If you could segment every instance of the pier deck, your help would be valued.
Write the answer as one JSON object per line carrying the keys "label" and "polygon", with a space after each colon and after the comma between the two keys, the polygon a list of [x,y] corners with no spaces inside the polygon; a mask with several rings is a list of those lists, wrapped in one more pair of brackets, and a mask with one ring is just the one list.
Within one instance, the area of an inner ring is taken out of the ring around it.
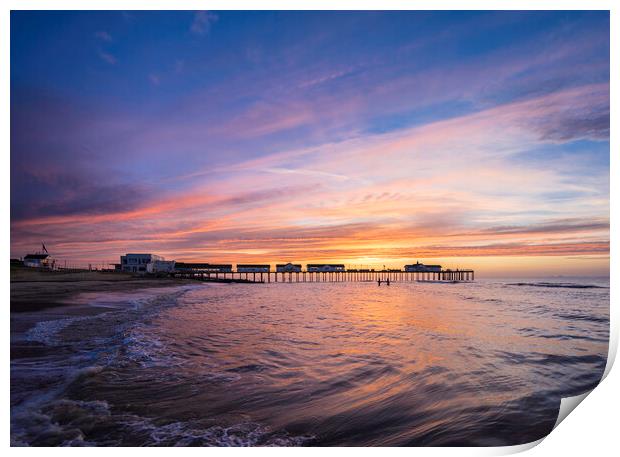
{"label": "pier deck", "polygon": [[211,272],[197,271],[177,272],[172,275],[175,277],[188,278],[205,281],[218,282],[265,283],[297,283],[338,282],[372,282],[383,281],[397,282],[426,281],[465,282],[474,281],[474,270],[468,269],[458,269],[456,270],[429,271],[425,272],[421,271],[410,272],[404,271],[344,271],[322,272],[307,271],[295,272]]}

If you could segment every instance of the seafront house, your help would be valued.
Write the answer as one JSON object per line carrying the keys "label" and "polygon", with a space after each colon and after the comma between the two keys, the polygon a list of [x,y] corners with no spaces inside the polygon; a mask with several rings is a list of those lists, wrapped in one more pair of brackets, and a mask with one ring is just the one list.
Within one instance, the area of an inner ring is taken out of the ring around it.
{"label": "seafront house", "polygon": [[23,259],[23,265],[27,267],[36,268],[53,268],[55,263],[51,258],[48,253],[39,253],[35,254],[27,254]]}
{"label": "seafront house", "polygon": [[129,253],[120,257],[120,268],[122,272],[139,273],[144,273],[148,272],[148,265],[158,261],[164,261],[163,257],[153,254],[149,254]]}
{"label": "seafront house", "polygon": [[23,264],[25,267],[36,268],[43,268],[54,269],[56,266],[56,262],[50,255],[44,243],[42,241],[41,246],[41,250],[36,252],[33,254],[27,254],[23,259]]}

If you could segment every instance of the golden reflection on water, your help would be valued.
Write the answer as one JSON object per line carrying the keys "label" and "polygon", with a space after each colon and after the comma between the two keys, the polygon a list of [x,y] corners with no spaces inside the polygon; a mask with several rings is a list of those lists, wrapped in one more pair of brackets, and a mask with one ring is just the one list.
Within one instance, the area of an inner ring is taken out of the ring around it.
{"label": "golden reflection on water", "polygon": [[[477,433],[483,438],[485,428],[525,414],[522,403],[540,391],[561,393],[568,386],[577,390],[591,372],[594,380],[607,350],[607,327],[595,320],[572,322],[557,318],[559,313],[583,313],[584,303],[588,303],[590,316],[608,316],[604,291],[533,290],[497,284],[439,284],[399,283],[378,287],[375,282],[346,284],[281,284],[237,286],[220,285],[197,288],[150,321],[140,336],[154,343],[155,354],[139,369],[118,368],[89,380],[95,393],[100,395],[124,389],[118,400],[126,401],[128,388],[140,379],[140,390],[133,390],[132,403],[153,415],[206,417],[225,422],[251,419],[269,427],[320,436],[323,443],[372,444],[403,444],[412,440],[421,442],[441,430],[451,430],[451,442],[461,435],[453,427],[461,423],[464,443]],[[551,423],[560,397],[547,395],[521,421]],[[506,442],[518,436],[513,430]],[[141,379],[153,379],[146,386]]]}

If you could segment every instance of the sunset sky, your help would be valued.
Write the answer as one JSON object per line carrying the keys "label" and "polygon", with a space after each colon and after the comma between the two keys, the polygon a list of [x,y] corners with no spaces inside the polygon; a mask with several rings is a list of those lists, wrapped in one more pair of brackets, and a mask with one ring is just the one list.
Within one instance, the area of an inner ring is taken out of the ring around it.
{"label": "sunset sky", "polygon": [[73,263],[117,261],[124,252],[153,252],[172,259],[231,263],[336,261],[351,265],[400,266],[417,260],[475,269],[484,275],[609,274],[609,12],[109,12],[12,12],[11,17],[11,256],[20,257],[39,248],[42,240],[55,257]]}

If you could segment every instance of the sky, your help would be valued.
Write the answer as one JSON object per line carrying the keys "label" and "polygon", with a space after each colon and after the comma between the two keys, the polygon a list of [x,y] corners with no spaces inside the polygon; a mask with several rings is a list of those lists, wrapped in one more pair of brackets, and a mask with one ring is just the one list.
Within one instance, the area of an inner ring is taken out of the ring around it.
{"label": "sky", "polygon": [[417,261],[439,263],[449,268],[474,268],[484,275],[609,275],[609,12],[316,12],[138,11],[60,12],[12,11],[11,20],[11,257],[19,257],[39,249],[42,240],[54,257],[75,264],[115,262],[125,252],[153,252],[175,260],[215,262],[339,262],[354,267],[387,265],[394,268]]}

